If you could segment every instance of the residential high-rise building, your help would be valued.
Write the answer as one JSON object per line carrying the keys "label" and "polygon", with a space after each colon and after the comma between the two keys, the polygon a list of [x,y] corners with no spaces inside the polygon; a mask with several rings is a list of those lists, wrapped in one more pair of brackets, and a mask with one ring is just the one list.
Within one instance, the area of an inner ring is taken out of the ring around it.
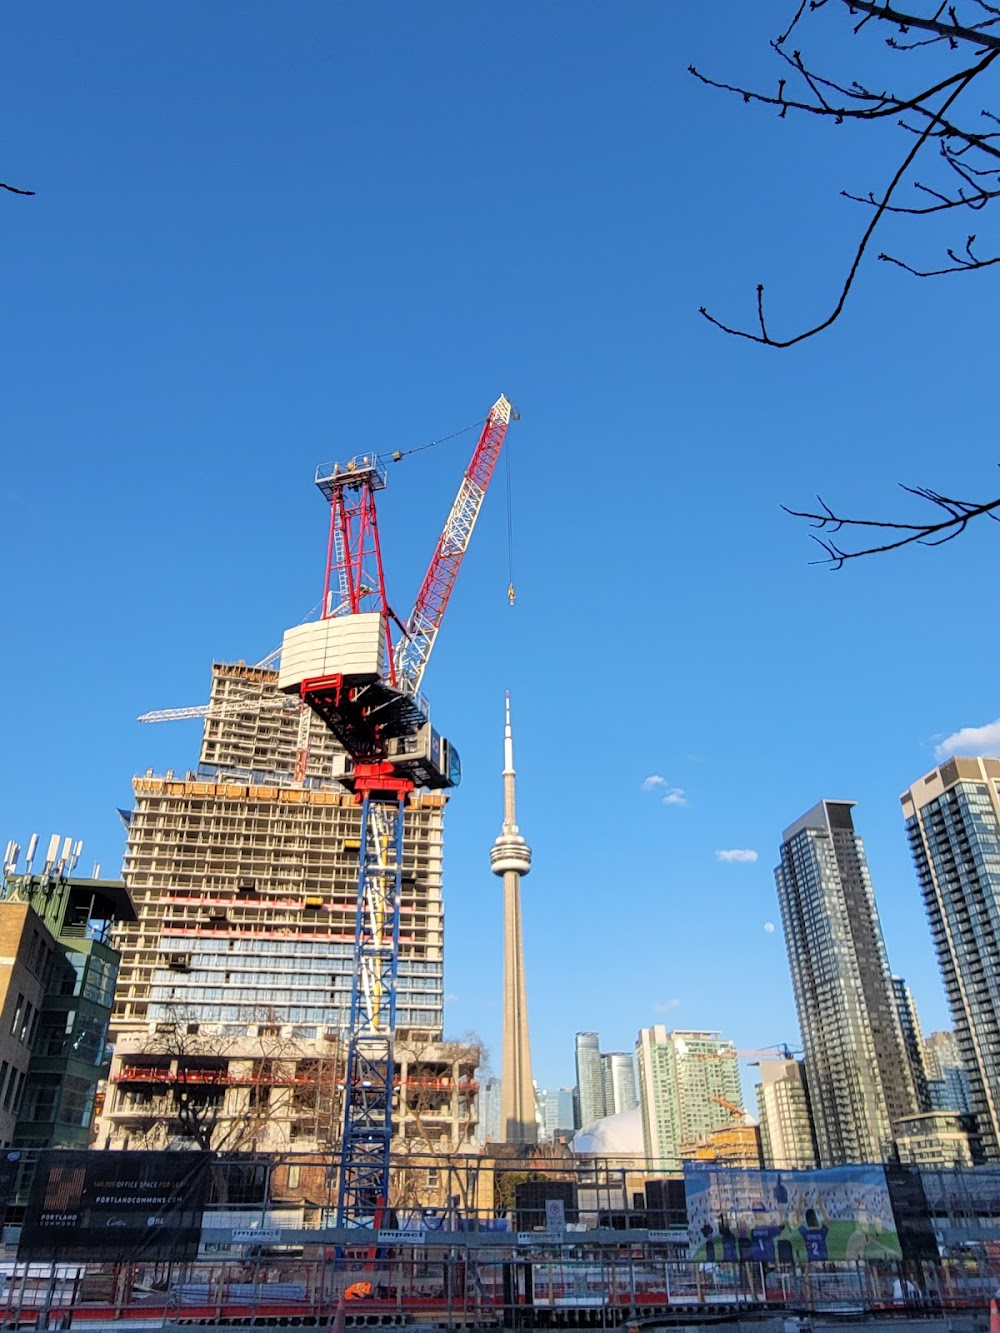
{"label": "residential high-rise building", "polygon": [[931,1110],[928,1087],[928,1081],[924,1058],[923,1038],[915,1001],[904,978],[893,975],[892,980],[904,1046],[914,1088],[917,1112],[927,1112]]}
{"label": "residential high-rise building", "polygon": [[520,894],[521,880],[531,870],[531,851],[516,823],[515,778],[509,695],[506,701],[504,744],[504,816],[501,833],[490,851],[491,871],[503,880],[504,910],[503,1017],[501,1086],[502,1090],[501,1141],[517,1144],[534,1144],[537,1140],[537,1110],[534,1084],[532,1077],[522,931]]}
{"label": "residential high-rise building", "polygon": [[[321,725],[302,737],[299,709],[277,691],[277,671],[241,665],[215,664],[198,771],[182,777],[146,775],[135,779],[123,873],[138,917],[115,934],[122,957],[113,1018],[115,1059],[102,1117],[101,1146],[162,1146],[161,1141],[236,1148],[332,1142],[340,1133],[338,1081],[349,1018],[357,896],[360,807],[338,781],[345,759]],[[400,1048],[396,1062],[412,1074],[415,1103],[400,1096],[397,1132],[414,1136],[419,1125],[433,1126],[435,1139],[451,1150],[466,1143],[475,1123],[474,1049],[443,1044],[443,911],[441,877],[445,796],[424,792],[410,796],[405,827],[400,956],[396,1011]],[[199,1062],[213,1077],[203,1079],[205,1115],[191,1123],[192,1089],[183,1102],[189,1124],[178,1121],[179,1085]],[[305,781],[296,781],[296,764],[306,739],[309,744]],[[290,1066],[301,1066],[294,1093],[287,1079]],[[459,1091],[457,1115],[448,1083]]]}
{"label": "residential high-rise building", "polygon": [[916,1098],[863,844],[853,827],[852,802],[822,800],[785,831],[775,875],[804,1050],[809,1093],[821,1166],[890,1160],[893,1152],[893,1123],[916,1110]]}
{"label": "residential high-rise building", "polygon": [[903,816],[952,1015],[961,1061],[968,1075],[972,1106],[986,1159],[1000,1162],[1000,758],[955,758],[933,770],[901,795]]}
{"label": "residential high-rise building", "polygon": [[639,1030],[636,1046],[636,1058],[645,1155],[656,1170],[667,1171],[681,1169],[681,1144],[691,1143],[732,1124],[733,1114],[726,1103],[742,1109],[742,1093],[735,1046],[716,1032],[682,1031],[669,1032],[662,1024]]}
{"label": "residential high-rise building", "polygon": [[540,1101],[544,1141],[551,1142],[563,1137],[571,1137],[574,1131],[573,1090],[569,1088],[562,1088],[557,1090],[545,1091],[541,1094]]}
{"label": "residential high-rise building", "polygon": [[602,1053],[602,1085],[605,1116],[633,1109],[638,1105],[634,1059],[630,1052]]}
{"label": "residential high-rise building", "polygon": [[502,1141],[501,1122],[501,1086],[500,1079],[493,1076],[487,1076],[480,1081],[478,1116],[476,1139],[477,1144],[482,1147]]}
{"label": "residential high-rise building", "polygon": [[764,1059],[759,1062],[758,1070],[761,1081],[756,1087],[757,1108],[760,1128],[762,1157],[765,1167],[784,1170],[813,1169],[817,1166],[817,1153],[803,1062],[792,1059]]}
{"label": "residential high-rise building", "polygon": [[586,1128],[605,1115],[604,1085],[599,1036],[593,1032],[577,1032],[575,1042],[575,1055],[580,1127]]}
{"label": "residential high-rise building", "polygon": [[971,1112],[971,1095],[967,1073],[962,1062],[955,1034],[951,1031],[937,1031],[924,1038],[923,1044],[925,1068],[927,1072],[930,1106],[932,1110],[951,1111],[966,1114]]}

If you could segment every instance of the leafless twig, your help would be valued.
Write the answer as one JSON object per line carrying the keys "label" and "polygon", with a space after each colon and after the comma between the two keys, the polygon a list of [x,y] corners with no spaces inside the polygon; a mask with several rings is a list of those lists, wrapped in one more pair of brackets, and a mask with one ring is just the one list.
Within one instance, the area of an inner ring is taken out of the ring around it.
{"label": "leafless twig", "polygon": [[[870,555],[881,554],[913,544],[937,546],[947,543],[963,533],[970,522],[979,517],[987,517],[1000,522],[1000,497],[983,503],[960,500],[946,496],[929,488],[902,485],[901,489],[907,493],[929,502],[946,515],[937,521],[906,523],[887,520],[853,518],[837,514],[817,495],[818,511],[798,511],[782,506],[787,514],[809,520],[814,530],[813,537],[826,553],[823,559],[814,563],[828,564],[837,571],[848,561]],[[853,550],[846,550],[831,538],[846,529],[871,529],[885,534],[888,539]]]}
{"label": "leafless twig", "polygon": [[[957,104],[973,83],[982,84],[1000,51],[1000,34],[991,30],[1000,22],[1000,7],[981,0],[930,5],[930,12],[920,12],[921,0],[907,0],[906,10],[891,0],[798,0],[786,29],[770,45],[787,70],[771,93],[708,77],[692,65],[689,71],[704,85],[740,96],[744,102],[774,107],[782,119],[795,112],[831,119],[835,123],[893,120],[914,139],[881,191],[841,191],[844,197],[872,208],[872,216],[857,244],[846,277],[829,315],[789,337],[774,337],[767,324],[763,283],[756,286],[756,328],[743,328],[727,323],[701,307],[703,317],[725,333],[771,347],[788,348],[827,329],[841,316],[875,231],[887,215],[921,217],[965,207],[981,212],[1000,196],[1000,134],[979,128],[985,120],[1000,124],[994,112],[981,109],[978,126],[968,123]],[[884,43],[898,55],[918,45],[941,45],[943,60],[958,52],[958,68],[945,68],[910,91],[877,90],[858,81],[833,78],[810,67],[800,49],[789,52],[784,47],[792,32],[805,26],[808,17],[829,6],[851,15],[853,33],[887,24],[894,30]],[[979,270],[1000,262],[1000,258],[983,258],[971,251],[972,237],[963,249],[948,248],[949,265],[919,266],[883,252],[879,258],[922,278]],[[952,174],[950,190],[909,178],[915,161],[932,140],[937,143],[939,159]],[[906,183],[919,195],[913,205],[897,197]],[[917,42],[901,42],[898,36],[911,30],[929,35]]]}

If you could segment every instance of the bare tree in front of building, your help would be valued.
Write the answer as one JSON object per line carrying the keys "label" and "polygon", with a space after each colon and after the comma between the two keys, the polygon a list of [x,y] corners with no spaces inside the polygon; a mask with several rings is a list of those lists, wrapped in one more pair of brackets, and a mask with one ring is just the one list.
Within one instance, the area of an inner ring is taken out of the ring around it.
{"label": "bare tree in front of building", "polygon": [[406,1033],[396,1043],[395,1056],[398,1084],[392,1157],[390,1197],[397,1208],[414,1210],[455,1206],[465,1213],[477,1208],[478,1162],[470,1163],[478,1088],[474,1073],[486,1057],[483,1045],[475,1033],[469,1032],[458,1038],[436,1040]]}
{"label": "bare tree in front of building", "polygon": [[215,1026],[199,1023],[194,1012],[170,1005],[145,1040],[122,1061],[118,1076],[119,1084],[127,1081],[121,1069],[128,1064],[133,1077],[140,1075],[150,1090],[157,1089],[160,1095],[151,1098],[149,1115],[128,1118],[127,1142],[130,1147],[189,1149],[222,1152],[252,1151],[263,1145],[277,1126],[291,1120],[297,1066],[301,1053],[297,1040],[283,1036],[281,1025],[265,1016],[254,1024],[255,1036],[233,1035]]}

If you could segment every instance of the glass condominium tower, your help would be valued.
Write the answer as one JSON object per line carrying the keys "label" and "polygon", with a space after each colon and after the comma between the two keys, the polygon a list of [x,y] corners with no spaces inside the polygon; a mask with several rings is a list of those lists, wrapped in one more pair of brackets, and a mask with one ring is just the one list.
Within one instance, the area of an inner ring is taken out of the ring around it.
{"label": "glass condominium tower", "polygon": [[902,812],[951,1012],[959,1054],[968,1074],[972,1106],[987,1161],[1000,1161],[1000,758],[954,758],[925,776],[901,796]]}
{"label": "glass condominium tower", "polygon": [[785,831],[775,875],[802,1038],[820,1166],[892,1160],[894,1121],[918,1109],[862,839],[854,831],[851,802],[822,800]]}

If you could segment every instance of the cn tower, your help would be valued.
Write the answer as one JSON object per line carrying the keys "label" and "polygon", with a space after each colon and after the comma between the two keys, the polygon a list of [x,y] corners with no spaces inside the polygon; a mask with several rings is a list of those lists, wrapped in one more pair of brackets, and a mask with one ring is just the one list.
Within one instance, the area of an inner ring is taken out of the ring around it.
{"label": "cn tower", "polygon": [[517,829],[515,805],[515,776],[509,694],[506,699],[504,746],[504,818],[501,833],[490,852],[492,872],[504,879],[504,997],[501,1086],[501,1135],[504,1142],[515,1144],[534,1144],[537,1139],[534,1086],[532,1078],[523,952],[520,901],[520,880],[531,870],[531,849]]}

